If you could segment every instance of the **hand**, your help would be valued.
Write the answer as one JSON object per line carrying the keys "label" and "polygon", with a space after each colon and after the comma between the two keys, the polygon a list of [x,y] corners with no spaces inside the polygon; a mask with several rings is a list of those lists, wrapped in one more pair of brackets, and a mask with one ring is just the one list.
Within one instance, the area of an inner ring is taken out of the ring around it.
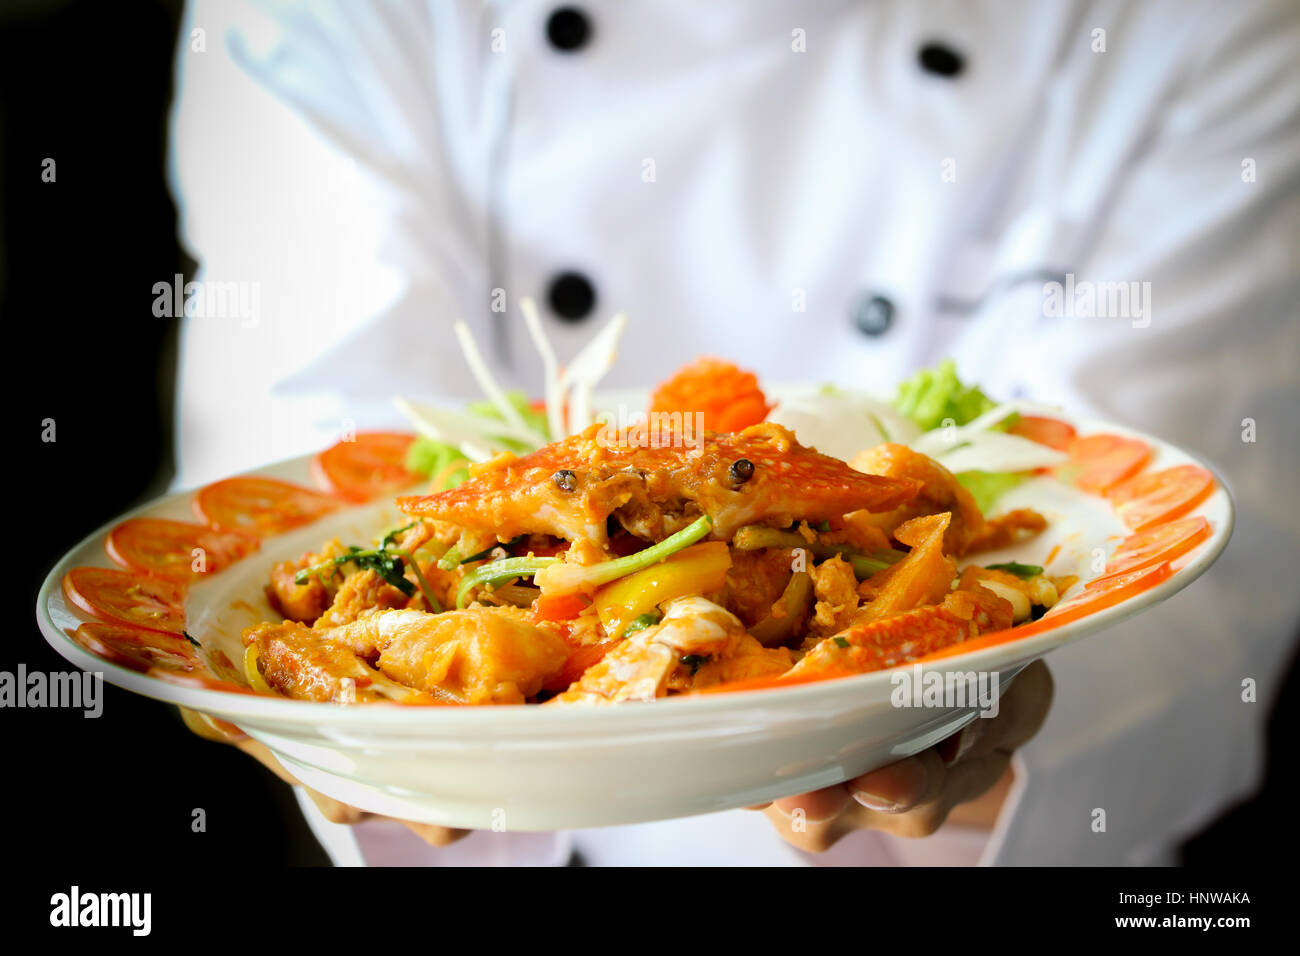
{"label": "hand", "polygon": [[[261,763],[290,785],[302,787],[328,821],[335,823],[351,825],[369,820],[390,820],[394,819],[361,810],[338,801],[301,784],[284,768],[267,747],[244,734],[233,725],[182,707],[181,714],[187,728],[204,739],[231,744]],[[436,847],[446,846],[468,835],[469,831],[407,821],[397,820],[429,844]]]}
{"label": "hand", "polygon": [[853,779],[845,783],[751,808],[764,810],[784,840],[801,850],[823,852],[854,830],[873,829],[900,836],[919,837],[932,835],[949,819],[969,825],[991,828],[1013,779],[1010,762],[1013,751],[1033,737],[1043,723],[1051,702],[1054,684],[1046,666],[1040,659],[1025,667],[1002,697],[997,717],[975,719],[959,733],[927,750]]}

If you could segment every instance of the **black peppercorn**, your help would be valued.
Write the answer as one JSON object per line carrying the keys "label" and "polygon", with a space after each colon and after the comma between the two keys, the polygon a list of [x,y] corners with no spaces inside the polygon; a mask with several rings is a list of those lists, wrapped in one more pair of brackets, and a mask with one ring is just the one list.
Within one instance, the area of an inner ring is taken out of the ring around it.
{"label": "black peppercorn", "polygon": [[732,482],[737,485],[745,483],[753,476],[754,470],[754,464],[748,459],[742,458],[733,462],[729,468],[729,476]]}
{"label": "black peppercorn", "polygon": [[566,492],[573,492],[577,486],[577,480],[574,472],[567,469],[563,469],[553,473],[553,480],[557,487]]}

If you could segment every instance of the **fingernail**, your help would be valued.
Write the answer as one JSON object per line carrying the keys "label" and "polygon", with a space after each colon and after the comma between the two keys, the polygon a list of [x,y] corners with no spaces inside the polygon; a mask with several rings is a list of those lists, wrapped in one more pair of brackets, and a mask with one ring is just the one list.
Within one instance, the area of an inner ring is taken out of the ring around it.
{"label": "fingernail", "polygon": [[923,760],[910,758],[901,762],[871,773],[853,782],[850,793],[859,804],[871,810],[886,813],[899,813],[912,809],[928,791],[930,773]]}
{"label": "fingernail", "polygon": [[851,795],[860,804],[870,810],[887,813],[898,813],[907,808],[903,805],[881,797],[858,790]]}

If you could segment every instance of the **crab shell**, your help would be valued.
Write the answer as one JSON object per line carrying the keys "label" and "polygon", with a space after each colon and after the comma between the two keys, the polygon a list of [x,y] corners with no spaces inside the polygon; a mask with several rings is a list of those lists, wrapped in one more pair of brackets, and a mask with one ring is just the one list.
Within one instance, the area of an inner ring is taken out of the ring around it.
{"label": "crab shell", "polygon": [[400,498],[397,505],[409,515],[446,521],[468,530],[490,532],[503,542],[524,534],[549,534],[602,552],[607,544],[607,522],[612,516],[629,532],[648,541],[660,541],[704,514],[712,518],[712,538],[728,541],[739,527],[756,523],[783,528],[797,521],[822,521],[857,511],[886,512],[913,499],[921,486],[914,480],[865,474],[836,459],[800,445],[790,430],[765,422],[731,434],[705,433],[692,437],[680,431],[657,433],[598,425],[517,459],[506,456],[480,467],[470,479],[453,489],[425,496]]}

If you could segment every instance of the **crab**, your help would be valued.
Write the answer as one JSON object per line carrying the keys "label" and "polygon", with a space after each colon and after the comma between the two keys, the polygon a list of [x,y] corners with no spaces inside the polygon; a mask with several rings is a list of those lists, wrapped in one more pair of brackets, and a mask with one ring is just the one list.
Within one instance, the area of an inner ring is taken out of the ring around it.
{"label": "crab", "polygon": [[490,531],[503,541],[527,534],[545,534],[568,540],[593,561],[607,554],[611,519],[637,538],[657,542],[706,514],[712,521],[711,538],[727,542],[740,526],[758,524],[784,528],[798,521],[823,521],[857,511],[890,512],[911,500],[921,487],[920,481],[861,473],[843,462],[800,445],[790,430],[765,422],[732,434],[705,433],[689,443],[672,438],[651,444],[635,429],[615,430],[600,424],[520,458],[503,456],[479,468],[470,479],[454,489],[425,496],[398,499],[399,507],[409,515],[446,521],[470,531]]}

